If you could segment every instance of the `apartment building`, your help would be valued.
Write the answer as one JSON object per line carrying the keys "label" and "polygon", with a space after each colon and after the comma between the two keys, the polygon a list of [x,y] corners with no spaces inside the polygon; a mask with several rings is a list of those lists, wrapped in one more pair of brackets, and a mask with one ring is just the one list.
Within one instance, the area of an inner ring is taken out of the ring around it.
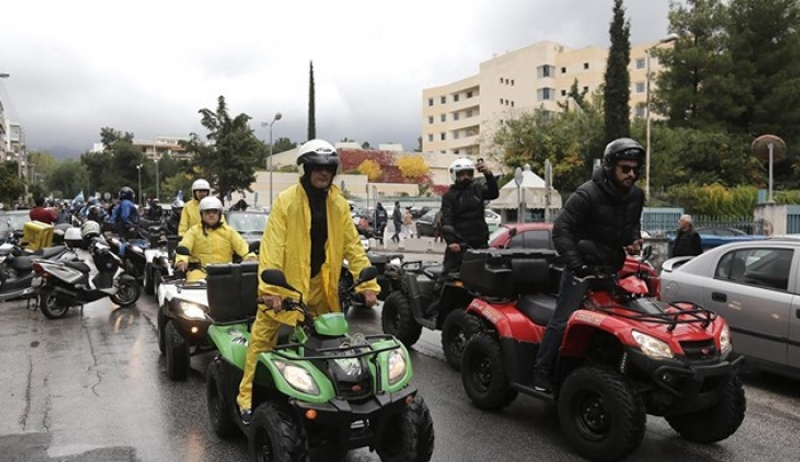
{"label": "apartment building", "polygon": [[[180,143],[180,141],[189,141],[189,137],[176,137],[160,136],[153,139],[134,139],[133,144],[141,148],[145,157],[150,160],[154,159],[156,155],[160,158],[167,154],[176,159],[191,159],[192,153],[188,152]],[[102,152],[104,149],[103,143],[94,143],[91,152]]]}
{"label": "apartment building", "polygon": [[[603,83],[608,49],[596,47],[573,49],[552,41],[542,41],[521,49],[501,55],[496,55],[490,60],[480,63],[478,74],[441,86],[423,89],[422,114],[422,151],[461,155],[476,155],[486,149],[492,133],[503,121],[514,117],[522,111],[541,107],[549,111],[561,111],[558,103],[567,101],[567,93],[576,79],[580,88],[591,94]],[[646,43],[631,47],[631,99],[632,117],[645,117],[647,50],[658,43]],[[660,66],[656,58],[651,58],[651,75],[659,72]]]}

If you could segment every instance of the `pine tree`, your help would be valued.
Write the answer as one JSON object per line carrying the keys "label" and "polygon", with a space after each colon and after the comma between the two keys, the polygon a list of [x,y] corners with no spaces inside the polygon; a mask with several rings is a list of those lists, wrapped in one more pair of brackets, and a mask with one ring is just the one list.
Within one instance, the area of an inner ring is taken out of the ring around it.
{"label": "pine tree", "polygon": [[308,119],[308,128],[307,139],[311,140],[316,138],[315,106],[315,86],[314,79],[313,60],[310,64],[309,85],[309,96]]}
{"label": "pine tree", "polygon": [[622,137],[630,137],[630,76],[628,68],[630,61],[630,23],[625,20],[625,9],[623,5],[623,0],[615,0],[613,11],[613,18],[609,29],[611,44],[608,55],[605,76],[604,109],[605,125],[605,137],[607,141]]}

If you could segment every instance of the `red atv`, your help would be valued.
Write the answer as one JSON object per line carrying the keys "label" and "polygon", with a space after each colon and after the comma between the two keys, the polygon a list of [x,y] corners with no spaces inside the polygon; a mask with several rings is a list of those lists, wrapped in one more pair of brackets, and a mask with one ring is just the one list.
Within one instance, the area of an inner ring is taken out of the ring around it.
{"label": "red atv", "polygon": [[[460,273],[466,287],[483,295],[468,305],[467,311],[482,320],[486,331],[471,338],[465,348],[462,361],[462,382],[468,396],[480,409],[497,410],[509,405],[520,392],[555,403],[562,428],[577,453],[593,461],[610,461],[624,458],[636,450],[645,435],[646,414],[665,417],[670,426],[685,438],[700,443],[716,442],[731,436],[742,423],[746,407],[745,395],[738,374],[741,358],[727,360],[732,348],[729,328],[724,320],[713,312],[691,303],[663,303],[654,298],[658,289],[657,277],[652,267],[644,262],[651,252],[648,246],[640,261],[630,260],[618,274],[612,274],[595,259],[591,284],[582,306],[570,317],[562,342],[553,381],[553,393],[542,393],[533,388],[532,381],[537,350],[554,309],[560,272],[551,265],[556,253],[548,250],[492,250],[470,251],[465,257]],[[597,249],[586,240],[579,247],[585,255],[597,255]]]}

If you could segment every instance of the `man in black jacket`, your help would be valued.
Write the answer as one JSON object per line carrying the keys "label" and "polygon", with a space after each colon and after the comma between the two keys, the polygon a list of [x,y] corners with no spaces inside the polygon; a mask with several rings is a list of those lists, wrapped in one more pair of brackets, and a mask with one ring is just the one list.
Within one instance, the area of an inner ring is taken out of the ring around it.
{"label": "man in black jacket", "polygon": [[554,245],[565,263],[560,285],[560,291],[555,311],[548,324],[538,351],[534,376],[534,387],[540,391],[551,391],[553,369],[567,322],[572,313],[579,308],[588,287],[588,282],[574,278],[584,278],[590,274],[590,269],[578,249],[578,242],[582,240],[592,241],[611,258],[602,259],[614,271],[618,271],[624,263],[623,247],[629,254],[638,254],[641,248],[641,217],[645,198],[642,190],[635,185],[644,163],[645,151],[638,142],[628,138],[620,138],[609,143],[605,150],[602,168],[596,169],[591,180],[579,187],[568,199],[554,225],[553,234]]}
{"label": "man in black jacket", "polygon": [[700,235],[694,230],[691,216],[684,214],[679,218],[677,235],[671,249],[670,257],[689,256],[696,256],[703,253],[702,242]]}
{"label": "man in black jacket", "polygon": [[[442,197],[441,208],[441,227],[452,226],[458,236],[442,233],[444,239],[448,246],[445,251],[443,270],[436,283],[434,294],[438,294],[447,278],[448,274],[459,271],[466,248],[488,248],[489,229],[485,219],[485,208],[484,201],[495,199],[499,196],[497,181],[487,166],[480,159],[476,165],[469,159],[464,158],[454,161],[448,170],[454,183]],[[473,182],[475,169],[484,174],[486,181],[485,185]]]}

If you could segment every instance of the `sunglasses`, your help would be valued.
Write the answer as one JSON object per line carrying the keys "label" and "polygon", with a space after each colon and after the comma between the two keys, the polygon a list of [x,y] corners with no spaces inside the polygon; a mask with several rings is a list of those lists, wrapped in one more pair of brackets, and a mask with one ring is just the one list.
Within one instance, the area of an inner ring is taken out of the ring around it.
{"label": "sunglasses", "polygon": [[314,171],[326,171],[330,173],[335,174],[337,171],[337,166],[333,165],[321,165],[317,166],[314,166],[309,170]]}
{"label": "sunglasses", "polygon": [[625,165],[617,165],[617,166],[621,171],[624,174],[628,174],[632,172],[637,176],[639,176],[641,172],[641,167],[637,166]]}

